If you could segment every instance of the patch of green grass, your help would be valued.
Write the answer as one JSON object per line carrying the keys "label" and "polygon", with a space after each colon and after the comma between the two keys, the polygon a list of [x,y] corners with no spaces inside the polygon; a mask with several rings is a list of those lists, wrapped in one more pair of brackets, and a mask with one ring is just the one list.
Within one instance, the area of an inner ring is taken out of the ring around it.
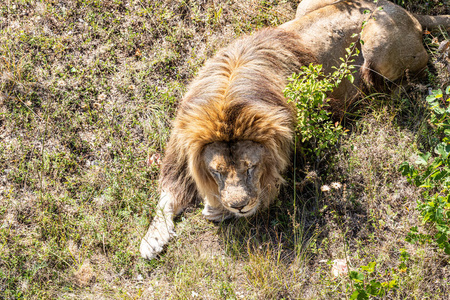
{"label": "patch of green grass", "polygon": [[[178,101],[205,60],[236,37],[262,27],[278,25],[293,18],[298,1],[110,1],[106,0],[44,1],[14,0],[0,3],[0,292],[5,299],[44,299],[48,298],[89,299],[93,297],[135,299],[285,299],[343,298],[349,295],[346,285],[350,278],[332,278],[330,262],[337,258],[348,258],[353,270],[376,260],[380,275],[398,266],[401,259],[398,249],[407,247],[410,258],[393,297],[398,299],[433,297],[448,294],[448,272],[440,257],[426,245],[404,245],[405,228],[415,224],[414,203],[419,193],[398,174],[396,166],[418,148],[427,146],[427,126],[420,120],[424,110],[419,100],[424,90],[414,86],[395,101],[388,95],[371,102],[371,108],[358,115],[348,138],[342,140],[333,159],[319,164],[317,168],[298,166],[286,175],[288,185],[284,187],[276,204],[268,210],[249,219],[231,220],[218,225],[207,222],[201,217],[201,208],[192,208],[177,219],[177,236],[158,260],[144,261],[139,254],[139,244],[152,218],[158,197],[158,165],[148,162],[152,154],[163,154]],[[429,75],[429,86],[445,79],[442,67]],[[320,187],[333,182],[341,182],[342,188],[326,194]],[[438,4],[431,10],[442,12]],[[299,180],[292,180],[295,171]]]}

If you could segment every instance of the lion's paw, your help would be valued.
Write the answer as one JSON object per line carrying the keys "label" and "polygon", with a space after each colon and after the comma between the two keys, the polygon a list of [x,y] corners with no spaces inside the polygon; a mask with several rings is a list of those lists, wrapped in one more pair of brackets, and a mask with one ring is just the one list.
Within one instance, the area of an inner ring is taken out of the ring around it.
{"label": "lion's paw", "polygon": [[151,226],[149,230],[141,242],[140,249],[141,256],[146,259],[150,260],[156,257],[159,253],[163,251],[164,246],[168,243],[171,237],[176,236],[175,232],[170,228],[171,226]]}
{"label": "lion's paw", "polygon": [[206,203],[205,202],[205,206],[202,212],[202,215],[208,220],[215,222],[220,222],[227,219],[232,217],[232,214],[227,211],[224,210],[219,208],[215,208]]}
{"label": "lion's paw", "polygon": [[157,256],[163,249],[162,245],[160,245],[158,241],[154,238],[145,238],[141,240],[140,250],[141,256],[146,259],[151,260]]}

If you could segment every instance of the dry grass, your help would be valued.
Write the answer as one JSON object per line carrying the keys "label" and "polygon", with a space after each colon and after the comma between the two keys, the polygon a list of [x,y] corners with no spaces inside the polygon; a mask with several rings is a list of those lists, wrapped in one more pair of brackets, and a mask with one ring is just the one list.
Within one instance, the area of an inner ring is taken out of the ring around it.
{"label": "dry grass", "polygon": [[[138,245],[147,227],[157,200],[158,165],[148,163],[153,154],[163,154],[177,104],[187,84],[207,58],[234,38],[261,27],[278,25],[294,17],[297,1],[212,1],[147,1],[93,0],[59,1],[5,0],[0,6],[0,298],[11,299],[65,298],[70,299],[336,299],[349,298],[353,283],[346,277],[332,278],[330,261],[345,257],[354,270],[375,260],[378,279],[384,281],[398,274],[399,288],[387,297],[398,299],[445,299],[450,294],[448,257],[429,246],[407,244],[404,239],[409,227],[418,223],[415,202],[419,194],[397,171],[400,163],[411,158],[416,150],[429,144],[422,101],[424,91],[446,82],[449,74],[433,59],[434,71],[407,95],[402,93],[398,100],[375,98],[348,126],[351,130],[334,155],[314,169],[296,167],[295,172],[310,174],[299,187],[292,180],[293,167],[287,176],[289,183],[272,209],[249,219],[233,220],[216,226],[201,217],[200,208],[191,208],[177,220],[178,238],[173,240],[159,260],[143,261],[138,252]],[[450,13],[440,5],[426,6],[421,2],[404,1],[413,10]],[[410,254],[406,271],[398,271],[401,247]],[[342,189],[320,193],[320,185],[342,182]],[[433,55],[436,47],[430,38],[427,42]],[[298,188],[297,199],[293,199],[293,187]]]}

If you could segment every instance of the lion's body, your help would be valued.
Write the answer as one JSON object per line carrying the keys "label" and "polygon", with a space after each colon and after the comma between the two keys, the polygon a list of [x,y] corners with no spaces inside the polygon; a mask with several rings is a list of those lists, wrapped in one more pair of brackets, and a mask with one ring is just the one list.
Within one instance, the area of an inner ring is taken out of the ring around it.
{"label": "lion's body", "polygon": [[[379,12],[373,1],[332,1],[304,0],[299,6],[296,19],[277,28],[263,30],[238,40],[208,61],[191,84],[179,107],[173,130],[162,166],[160,185],[161,197],[157,209],[157,214],[141,244],[141,256],[151,259],[159,253],[174,233],[173,216],[198,199],[203,199],[205,203],[204,216],[212,220],[219,220],[232,216],[246,216],[255,212],[259,207],[268,205],[277,195],[279,186],[283,180],[281,175],[289,163],[295,118],[294,108],[286,102],[283,92],[288,77],[299,70],[301,66],[314,62],[322,63],[326,71],[339,64],[351,42],[356,42],[359,38],[352,35],[360,32],[363,20],[369,20],[361,35],[365,42],[354,64],[361,67],[354,84],[345,81],[332,95],[342,106],[353,99],[364,84],[370,84],[376,72],[394,81],[408,70],[416,72],[425,67],[428,57],[421,43],[421,26],[413,16],[398,6],[381,0],[384,10]],[[373,11],[377,18],[370,20],[363,10]]]}
{"label": "lion's body", "polygon": [[[346,50],[353,41],[358,46],[360,53],[356,56],[354,64],[360,72],[354,73],[354,82],[344,81],[333,93],[330,97],[340,100],[339,106],[343,107],[347,106],[360,95],[360,91],[373,86],[377,87],[383,79],[394,81],[405,75],[406,70],[413,76],[426,68],[428,57],[427,53],[422,44],[422,27],[412,14],[400,7],[388,1],[380,0],[376,3],[370,0],[362,1],[303,0],[298,7],[295,19],[280,26],[287,30],[296,32],[300,36],[302,43],[312,51],[327,72],[331,72],[333,67],[341,63],[340,59],[347,54]],[[358,43],[359,39],[365,43]],[[366,22],[363,29],[363,22]]]}

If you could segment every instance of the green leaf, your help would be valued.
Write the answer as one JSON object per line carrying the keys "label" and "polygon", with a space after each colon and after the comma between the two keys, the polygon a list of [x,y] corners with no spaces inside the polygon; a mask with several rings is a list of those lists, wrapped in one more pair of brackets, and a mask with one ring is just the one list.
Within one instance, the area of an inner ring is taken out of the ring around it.
{"label": "green leaf", "polygon": [[430,105],[434,105],[435,101],[436,103],[436,98],[434,94],[430,94],[432,95],[428,95],[426,98],[426,100],[429,104],[430,102]]}
{"label": "green leaf", "polygon": [[438,90],[433,90],[432,93],[433,94],[437,97],[435,98],[441,98],[443,97],[443,93],[441,89],[436,89]]}
{"label": "green leaf", "polygon": [[366,290],[368,294],[373,295],[375,296],[380,294],[381,288],[381,283],[374,280],[371,280],[369,284],[369,285]]}
{"label": "green leaf", "polygon": [[444,252],[449,255],[450,255],[450,243],[446,243],[444,246]]}
{"label": "green leaf", "polygon": [[437,89],[439,90],[433,90],[431,93],[431,95],[429,95],[426,97],[426,101],[433,105],[437,104],[436,101],[436,100],[441,98],[443,97],[443,93],[441,89]]}
{"label": "green leaf", "polygon": [[450,150],[450,145],[449,145],[445,143],[440,143],[435,149],[435,153],[436,153],[442,156],[443,159],[445,159],[449,156]]}
{"label": "green leaf", "polygon": [[432,108],[434,112],[440,115],[444,114],[445,113],[445,109],[442,108],[438,105],[434,105]]}
{"label": "green leaf", "polygon": [[427,152],[427,153],[423,154],[425,153],[420,153],[418,154],[418,158],[415,162],[416,164],[423,165],[427,165],[427,162],[431,155],[431,153]]}
{"label": "green leaf", "polygon": [[361,270],[368,272],[370,274],[374,272],[376,264],[375,262],[371,262],[366,266],[361,266]]}
{"label": "green leaf", "polygon": [[357,290],[355,290],[350,297],[350,300],[353,300],[358,299],[359,291]]}
{"label": "green leaf", "polygon": [[347,75],[346,79],[347,77],[347,81],[348,79],[353,85],[354,81],[354,76],[352,74],[348,74],[350,75]]}
{"label": "green leaf", "polygon": [[410,166],[408,162],[405,162],[401,163],[401,164],[399,168],[400,173],[401,172],[403,176],[410,176],[411,171],[414,169],[414,168]]}
{"label": "green leaf", "polygon": [[448,241],[447,235],[445,234],[438,233],[437,235],[436,233],[435,239],[438,244],[438,245],[443,244],[447,241]]}
{"label": "green leaf", "polygon": [[390,281],[389,282],[388,287],[389,289],[398,288],[398,285],[396,280],[392,280]]}
{"label": "green leaf", "polygon": [[446,94],[449,95],[450,95],[450,85],[448,86],[447,87],[445,91]]}
{"label": "green leaf", "polygon": [[369,297],[367,293],[365,292],[367,291],[361,290],[360,290],[358,295],[356,299],[359,300],[365,300],[369,299]]}
{"label": "green leaf", "polygon": [[364,280],[364,274],[356,271],[350,271],[349,277],[356,282],[363,282]]}

